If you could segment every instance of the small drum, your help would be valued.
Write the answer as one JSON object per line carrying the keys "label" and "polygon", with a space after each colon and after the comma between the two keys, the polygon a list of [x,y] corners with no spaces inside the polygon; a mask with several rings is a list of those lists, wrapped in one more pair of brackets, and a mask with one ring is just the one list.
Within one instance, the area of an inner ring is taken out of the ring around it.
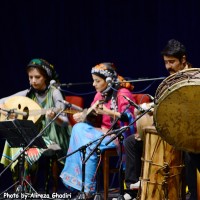
{"label": "small drum", "polygon": [[197,153],[200,153],[200,69],[196,68],[192,68],[190,69],[186,69],[169,76],[161,83],[157,89],[155,96],[154,118],[154,122],[157,130],[161,137],[170,144],[177,148],[181,150]]}
{"label": "small drum", "polygon": [[184,167],[182,157],[182,151],[177,150],[173,147],[161,139],[156,130],[154,126],[150,126],[143,129],[143,133],[145,138],[144,142],[143,161],[143,168],[141,180],[141,200],[159,200],[163,199],[170,200],[182,200],[183,194],[183,183],[182,179],[183,167]]}
{"label": "small drum", "polygon": [[[139,133],[140,137],[143,141],[144,138],[143,137],[143,128],[147,126],[152,126],[153,124],[153,112],[151,111],[147,113],[140,118],[136,121],[137,132]],[[144,110],[149,109],[152,105],[152,103],[142,103],[144,104],[140,104],[140,105]],[[138,117],[141,113],[136,111],[135,113],[134,113],[137,118],[138,118]]]}

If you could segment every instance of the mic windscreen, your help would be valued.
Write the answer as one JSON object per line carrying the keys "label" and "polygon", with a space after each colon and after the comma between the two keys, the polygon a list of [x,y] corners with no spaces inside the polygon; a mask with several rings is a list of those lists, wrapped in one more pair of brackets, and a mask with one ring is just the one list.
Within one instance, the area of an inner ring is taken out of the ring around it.
{"label": "mic windscreen", "polygon": [[55,80],[51,80],[48,87],[49,88],[52,86],[57,87],[55,88],[59,89],[59,85]]}
{"label": "mic windscreen", "polygon": [[113,82],[113,81],[111,77],[107,77],[106,80],[106,82],[109,84],[107,85],[111,85]]}
{"label": "mic windscreen", "polygon": [[52,85],[56,84],[56,81],[55,80],[51,80],[50,83],[50,85]]}
{"label": "mic windscreen", "polygon": [[151,101],[154,101],[154,97],[149,94],[146,95],[150,98]]}

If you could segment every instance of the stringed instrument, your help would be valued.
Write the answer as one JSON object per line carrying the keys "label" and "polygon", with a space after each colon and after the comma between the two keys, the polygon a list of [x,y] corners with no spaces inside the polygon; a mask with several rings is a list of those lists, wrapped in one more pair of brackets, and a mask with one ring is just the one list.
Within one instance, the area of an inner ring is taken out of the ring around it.
{"label": "stringed instrument", "polygon": [[[45,109],[41,108],[39,104],[33,100],[27,97],[21,96],[14,96],[7,99],[4,104],[5,108],[5,109],[9,109],[16,110],[16,113],[26,113],[26,115],[17,114],[17,119],[31,120],[35,123],[39,120],[42,115],[45,115],[48,110],[53,109],[54,112],[59,112],[60,110],[61,109],[53,108]],[[81,112],[80,111],[69,109],[67,109],[62,112],[69,114],[75,114],[73,113]],[[5,115],[1,113],[0,116],[0,121],[4,121],[7,120],[7,119]]]}
{"label": "stringed instrument", "polygon": [[99,100],[95,102],[90,108],[86,109],[84,109],[83,114],[84,118],[83,116],[84,120],[83,121],[88,123],[95,127],[101,127],[102,121],[102,115],[98,114],[97,112],[96,114],[95,108],[97,107],[105,102],[104,100]]}

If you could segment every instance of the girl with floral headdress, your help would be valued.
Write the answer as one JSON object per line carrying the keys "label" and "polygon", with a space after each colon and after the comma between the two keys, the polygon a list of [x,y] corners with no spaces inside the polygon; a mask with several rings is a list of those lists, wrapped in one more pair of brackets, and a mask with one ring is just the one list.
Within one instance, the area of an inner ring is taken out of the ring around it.
{"label": "girl with floral headdress", "polygon": [[[128,107],[128,102],[123,96],[127,97],[134,101],[131,91],[134,88],[131,84],[123,82],[124,79],[120,76],[118,76],[113,63],[101,63],[92,68],[91,72],[93,81],[93,85],[95,88],[97,93],[96,94],[90,108],[87,110],[94,110],[98,114],[102,116],[100,127],[96,128],[89,121],[85,122],[84,112],[74,114],[73,117],[78,123],[73,127],[69,145],[68,154],[73,152],[84,145],[96,140],[104,135],[111,127],[116,118],[120,118],[114,128],[118,128],[121,126],[131,123],[134,119],[133,114],[134,107]],[[60,176],[61,176],[62,180],[66,187],[75,189],[80,191],[82,188],[82,158],[80,152],[77,152],[66,158],[65,166]],[[93,153],[86,163],[84,191],[88,194],[95,192],[95,173],[97,166],[97,157],[96,153]],[[113,148],[118,147],[118,143],[117,139],[106,145],[106,142],[110,141],[110,136],[106,136],[99,146],[101,150],[108,148]],[[92,150],[96,145],[98,141],[89,146],[86,150],[86,158]],[[129,131],[125,132],[123,137],[126,137],[134,132],[134,127],[132,126]]]}
{"label": "girl with floral headdress", "polygon": [[[42,109],[47,111],[46,113],[37,124],[39,130],[43,130],[48,123],[56,116],[56,109],[51,108],[57,108],[57,110],[65,109],[65,105],[60,102],[63,100],[63,96],[60,91],[56,88],[50,85],[50,80],[57,80],[58,77],[54,68],[50,63],[43,59],[36,58],[31,60],[26,69],[28,76],[30,84],[30,89],[26,89],[8,97],[0,99],[0,108],[4,108],[7,100],[12,97],[22,96],[27,97],[38,103]],[[65,155],[68,149],[68,145],[71,131],[71,129],[68,123],[68,118],[66,114],[61,113],[50,125],[43,133],[43,138],[49,150],[51,147],[58,147],[59,151],[51,150],[45,151],[45,149],[33,148],[28,149],[26,153],[26,159],[27,163],[33,167],[32,164],[36,162],[40,158],[42,154],[55,157],[54,161],[56,161],[56,157],[59,156]],[[11,148],[7,141],[5,145],[1,160],[1,162],[5,167],[10,163],[20,154],[21,148]],[[58,180],[58,175],[53,174],[54,181],[55,185],[54,192],[56,192]],[[14,171],[17,162],[11,165],[11,170]],[[31,109],[31,105],[26,105],[30,111]],[[23,105],[23,102],[18,102],[22,105]],[[56,166],[56,162],[52,163]],[[1,112],[3,114],[7,114],[2,112]],[[9,117],[13,117],[12,115]]]}

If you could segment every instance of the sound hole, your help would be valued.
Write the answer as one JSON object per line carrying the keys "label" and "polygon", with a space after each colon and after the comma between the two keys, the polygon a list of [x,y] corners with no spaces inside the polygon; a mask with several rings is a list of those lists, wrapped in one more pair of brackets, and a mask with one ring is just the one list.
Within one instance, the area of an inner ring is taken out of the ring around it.
{"label": "sound hole", "polygon": [[18,108],[20,111],[21,107],[21,104],[18,104]]}
{"label": "sound hole", "polygon": [[26,107],[22,110],[28,114],[25,116],[23,116],[23,119],[28,119],[29,115],[29,111],[28,107]]}

